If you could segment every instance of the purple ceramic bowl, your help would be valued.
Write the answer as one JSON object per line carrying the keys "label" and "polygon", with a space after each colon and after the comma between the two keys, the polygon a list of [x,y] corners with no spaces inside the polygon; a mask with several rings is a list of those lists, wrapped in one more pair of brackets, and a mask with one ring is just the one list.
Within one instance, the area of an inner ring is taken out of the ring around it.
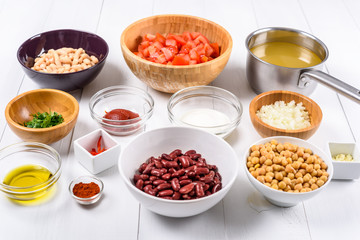
{"label": "purple ceramic bowl", "polygon": [[[108,46],[104,39],[92,33],[69,29],[62,29],[60,30],[54,30],[38,34],[30,38],[23,43],[18,50],[17,57],[27,76],[44,88],[50,88],[69,91],[82,88],[95,79],[103,67],[109,50]],[[46,52],[50,49],[58,49],[63,47],[82,48],[90,55],[96,56],[99,60],[99,62],[90,68],[77,72],[56,74],[39,72],[31,69],[34,64],[35,58]]]}

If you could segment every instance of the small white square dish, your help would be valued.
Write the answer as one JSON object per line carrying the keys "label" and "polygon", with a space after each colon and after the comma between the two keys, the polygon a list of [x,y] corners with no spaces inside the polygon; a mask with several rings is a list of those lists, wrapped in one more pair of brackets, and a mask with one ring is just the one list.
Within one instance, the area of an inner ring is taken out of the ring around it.
{"label": "small white square dish", "polygon": [[[360,152],[358,146],[358,144],[354,143],[341,143],[329,142],[328,145],[329,152],[332,158],[332,162],[334,167],[334,172],[333,179],[341,179],[345,180],[358,179],[360,176]],[[344,154],[343,158],[344,157],[349,154],[352,156],[353,160],[351,161],[345,161],[335,160],[333,159],[340,154]]]}
{"label": "small white square dish", "polygon": [[[80,162],[80,164],[86,168],[90,173],[95,174],[99,173],[117,164],[118,158],[120,153],[121,147],[107,132],[101,129],[98,129],[90,133],[81,137],[74,141],[74,151],[76,159]],[[94,155],[92,153],[93,151],[101,153]],[[101,151],[104,147],[105,151]]]}

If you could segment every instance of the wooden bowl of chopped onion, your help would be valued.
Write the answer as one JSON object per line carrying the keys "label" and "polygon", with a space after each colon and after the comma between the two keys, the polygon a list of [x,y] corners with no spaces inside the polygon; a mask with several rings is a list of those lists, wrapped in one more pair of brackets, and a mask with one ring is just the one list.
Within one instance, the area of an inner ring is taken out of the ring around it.
{"label": "wooden bowl of chopped onion", "polygon": [[71,95],[61,90],[49,89],[38,89],[23,93],[17,96],[8,103],[5,110],[5,117],[8,124],[12,131],[21,139],[28,142],[38,142],[46,144],[49,144],[60,140],[69,134],[76,124],[79,111],[79,106],[77,100]]}
{"label": "wooden bowl of chopped onion", "polygon": [[309,138],[317,131],[322,119],[322,112],[318,104],[308,97],[298,93],[289,91],[275,90],[262,93],[255,97],[251,102],[249,108],[250,117],[253,125],[256,130],[262,137],[279,136],[290,136],[305,139]]}
{"label": "wooden bowl of chopped onion", "polygon": [[[226,65],[230,56],[233,44],[231,36],[228,31],[221,26],[209,20],[194,16],[175,14],[167,14],[148,17],[137,21],[128,26],[122,33],[120,42],[123,55],[128,66],[136,77],[154,89],[164,92],[173,93],[184,88],[189,87],[209,84],[220,74]],[[218,52],[215,56],[207,52]],[[212,44],[218,45],[215,50]],[[199,60],[194,62],[195,58]]]}

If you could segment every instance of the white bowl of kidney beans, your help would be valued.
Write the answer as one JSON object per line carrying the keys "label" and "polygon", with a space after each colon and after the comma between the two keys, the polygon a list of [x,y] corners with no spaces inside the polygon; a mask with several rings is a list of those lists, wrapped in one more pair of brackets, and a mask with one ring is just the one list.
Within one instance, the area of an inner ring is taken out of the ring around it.
{"label": "white bowl of kidney beans", "polygon": [[210,133],[198,129],[182,127],[170,127],[152,130],[141,134],[131,141],[123,151],[120,157],[119,164],[120,173],[132,195],[146,208],[161,215],[172,217],[189,217],[204,212],[223,199],[235,181],[238,171],[238,158],[232,147],[224,140]]}
{"label": "white bowl of kidney beans", "polygon": [[253,186],[270,202],[275,205],[282,207],[292,207],[303,201],[310,199],[325,189],[329,184],[333,176],[333,167],[331,158],[316,146],[304,140],[292,137],[282,136],[264,138],[250,145],[247,152],[245,152],[243,164],[248,178]]}

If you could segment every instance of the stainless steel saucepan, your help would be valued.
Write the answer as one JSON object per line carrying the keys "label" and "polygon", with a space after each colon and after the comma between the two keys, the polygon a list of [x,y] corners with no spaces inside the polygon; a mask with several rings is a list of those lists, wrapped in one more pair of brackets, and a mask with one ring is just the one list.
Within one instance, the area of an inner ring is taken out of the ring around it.
{"label": "stainless steel saucepan", "polygon": [[[251,33],[246,40],[246,47],[248,51],[246,70],[247,78],[251,87],[256,93],[260,93],[272,90],[287,90],[297,92],[306,95],[310,95],[314,90],[318,82],[355,101],[360,104],[360,90],[321,71],[325,61],[327,60],[329,53],[325,44],[313,35],[299,30],[287,28],[274,27],[270,27],[257,30]],[[253,54],[251,50],[254,47],[269,42],[284,42],[296,44],[306,48],[312,51],[322,60],[320,64],[306,68],[291,68],[275,65],[262,60]]]}

